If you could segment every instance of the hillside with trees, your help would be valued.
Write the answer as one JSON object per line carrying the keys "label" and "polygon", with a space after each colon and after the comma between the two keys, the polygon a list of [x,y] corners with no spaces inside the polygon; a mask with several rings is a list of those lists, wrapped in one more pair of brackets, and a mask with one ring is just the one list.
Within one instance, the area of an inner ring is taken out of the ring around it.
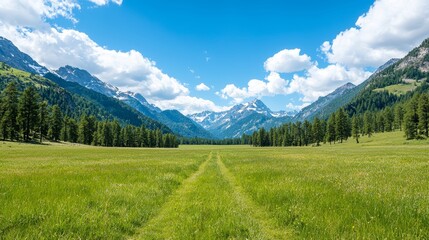
{"label": "hillside with trees", "polygon": [[[122,104],[102,95],[98,95],[91,92],[83,92],[84,97],[75,93],[71,93],[48,79],[12,68],[3,63],[0,66],[0,89],[4,89],[0,95],[0,139],[5,140],[31,142],[41,142],[45,139],[52,141],[62,141],[99,146],[134,147],[178,147],[178,142],[175,136],[166,128],[160,124],[137,113],[127,108],[122,108]],[[94,101],[88,101],[91,96]],[[76,86],[78,91],[82,89]]]}

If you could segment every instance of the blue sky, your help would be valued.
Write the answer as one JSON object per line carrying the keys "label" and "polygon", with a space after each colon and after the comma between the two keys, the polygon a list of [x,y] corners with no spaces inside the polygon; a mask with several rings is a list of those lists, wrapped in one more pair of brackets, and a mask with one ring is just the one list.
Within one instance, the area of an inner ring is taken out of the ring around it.
{"label": "blue sky", "polygon": [[[193,1],[79,0],[46,1],[40,0],[5,0],[0,5],[0,34],[9,38],[38,61],[53,69],[66,64],[86,69],[104,81],[117,85],[121,89],[139,92],[161,108],[176,108],[185,113],[190,113],[205,110],[221,110],[234,104],[260,97],[272,110],[290,110],[299,109],[347,82],[360,83],[378,66],[393,57],[401,57],[429,35],[428,4],[424,0],[332,1],[282,1],[278,0],[252,1]],[[6,11],[7,5],[21,4],[22,13]]]}
{"label": "blue sky", "polygon": [[[132,49],[138,50],[145,56],[157,62],[157,66],[170,75],[189,85],[189,89],[196,96],[212,100],[220,105],[230,105],[230,100],[223,99],[215,94],[227,84],[246,85],[248,80],[255,78],[264,78],[266,74],[263,64],[268,57],[285,48],[300,48],[312,57],[320,55],[318,49],[323,42],[334,37],[342,30],[354,25],[357,18],[369,9],[373,1],[280,1],[276,0],[262,1],[229,1],[124,1],[121,6],[111,4],[107,7],[83,9],[75,16],[80,20],[74,27],[88,34],[101,45],[125,51]],[[272,110],[285,110],[287,102],[300,97],[296,93],[291,96],[280,95],[273,97],[263,97],[262,99]],[[208,86],[213,87],[211,91],[194,91],[195,86],[203,82]],[[90,8],[92,3],[85,6]],[[320,59],[321,65],[324,59]]]}

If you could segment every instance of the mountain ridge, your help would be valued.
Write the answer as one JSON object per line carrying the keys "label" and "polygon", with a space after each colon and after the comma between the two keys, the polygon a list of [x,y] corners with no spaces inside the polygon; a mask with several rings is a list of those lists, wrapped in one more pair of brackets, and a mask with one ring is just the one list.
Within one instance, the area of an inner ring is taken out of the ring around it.
{"label": "mountain ridge", "polygon": [[198,124],[193,121],[176,110],[167,110],[163,111],[154,105],[149,103],[141,94],[128,91],[125,92],[121,91],[116,87],[110,84],[108,84],[99,79],[85,70],[67,65],[58,69],[55,72],[64,79],[68,81],[75,82],[89,89],[91,89],[105,95],[119,100],[148,117],[160,122],[164,124],[177,134],[181,136],[193,138],[193,137],[204,138],[214,138],[211,134]]}
{"label": "mountain ridge", "polygon": [[218,138],[235,138],[239,137],[243,134],[249,134],[259,128],[263,127],[267,129],[276,126],[278,126],[291,120],[291,116],[284,112],[272,112],[260,99],[255,99],[251,101],[243,104],[238,104],[226,111],[220,112],[216,112],[206,111],[189,115],[188,116]]}

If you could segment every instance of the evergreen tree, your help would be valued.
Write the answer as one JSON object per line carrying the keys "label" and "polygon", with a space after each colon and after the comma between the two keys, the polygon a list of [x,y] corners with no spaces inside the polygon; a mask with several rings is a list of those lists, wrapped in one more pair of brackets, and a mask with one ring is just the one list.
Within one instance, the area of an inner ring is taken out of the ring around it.
{"label": "evergreen tree", "polygon": [[373,132],[372,114],[369,112],[365,112],[364,115],[364,133],[366,136],[367,134],[370,138]]}
{"label": "evergreen tree", "polygon": [[418,127],[421,134],[426,136],[427,138],[429,135],[429,98],[427,94],[422,94],[419,99],[418,102]]}
{"label": "evergreen tree", "polygon": [[19,126],[17,122],[18,112],[18,91],[15,82],[10,82],[7,86],[3,92],[2,95],[3,100],[1,109],[3,109],[2,115],[0,120],[1,134],[4,140],[8,139],[12,140],[18,140],[19,136]]}
{"label": "evergreen tree", "polygon": [[103,125],[102,130],[102,139],[101,141],[103,146],[113,146],[113,137],[111,124],[109,122],[105,122]]}
{"label": "evergreen tree", "polygon": [[404,116],[404,112],[402,104],[397,104],[394,109],[394,123],[395,129],[400,129],[398,130],[402,131],[403,120]]}
{"label": "evergreen tree", "polygon": [[308,146],[313,139],[312,128],[312,126],[310,122],[306,120],[305,119],[303,126],[303,135],[304,145],[307,146]]}
{"label": "evergreen tree", "polygon": [[48,131],[48,127],[49,127],[47,120],[48,116],[48,102],[46,101],[42,101],[39,106],[39,114],[38,118],[39,122],[38,124],[39,130],[39,140],[41,144],[43,140],[43,136],[46,136]]}
{"label": "evergreen tree", "polygon": [[30,86],[30,87],[26,88],[21,96],[19,100],[18,115],[18,120],[22,130],[23,134],[23,140],[27,142],[30,141],[30,134],[35,132],[38,123],[39,111],[39,96],[34,87]]}
{"label": "evergreen tree", "polygon": [[252,143],[254,147],[256,147],[260,146],[260,144],[259,139],[260,139],[258,135],[258,131],[254,131],[252,135]]}
{"label": "evergreen tree", "polygon": [[74,143],[76,143],[78,140],[78,125],[75,119],[69,119],[68,124],[69,122],[68,131],[68,141]]}
{"label": "evergreen tree", "polygon": [[49,136],[52,141],[59,141],[60,139],[61,132],[63,119],[62,113],[59,106],[58,105],[54,105],[52,109],[52,113],[50,117],[50,127],[48,133]]}
{"label": "evergreen tree", "polygon": [[383,112],[384,116],[384,130],[388,132],[392,131],[394,128],[394,114],[391,108],[387,106]]}
{"label": "evergreen tree", "polygon": [[112,132],[113,142],[113,146],[117,147],[121,146],[121,127],[118,121],[116,119],[112,124]]}
{"label": "evergreen tree", "polygon": [[65,141],[65,142],[69,141],[68,135],[69,131],[69,122],[70,118],[66,116],[63,121],[63,125],[61,131],[60,137],[61,141]]}
{"label": "evergreen tree", "polygon": [[103,145],[104,140],[103,137],[103,129],[104,123],[102,122],[96,122],[94,123],[95,127],[94,128],[95,130],[92,135],[92,140],[91,145],[98,146]]}
{"label": "evergreen tree", "polygon": [[141,147],[148,147],[149,145],[148,139],[147,136],[148,136],[146,127],[143,124],[140,128],[140,135],[141,143]]}
{"label": "evergreen tree", "polygon": [[95,122],[95,118],[91,116],[83,115],[79,123],[79,133],[78,142],[83,144],[90,145],[93,141],[93,136],[95,135],[96,129]]}
{"label": "evergreen tree", "polygon": [[312,133],[313,131],[313,141],[317,144],[315,145],[320,146],[320,142],[322,142],[324,137],[324,132],[322,128],[322,125],[320,119],[316,117],[313,122],[313,128]]}
{"label": "evergreen tree", "polygon": [[335,119],[336,117],[334,112],[329,118],[327,124],[327,141],[329,141],[330,145],[333,142],[335,142],[337,137],[336,136],[336,121]]}
{"label": "evergreen tree", "polygon": [[352,122],[352,132],[353,138],[357,139],[356,140],[356,143],[359,143],[360,132],[359,125],[360,125],[359,122],[359,118],[355,115],[354,117],[353,115]]}
{"label": "evergreen tree", "polygon": [[336,127],[335,127],[337,135],[337,140],[339,140],[342,144],[343,140],[347,140],[348,136],[348,118],[345,112],[344,113],[344,109],[340,108],[337,112],[336,117]]}
{"label": "evergreen tree", "polygon": [[404,116],[404,129],[407,139],[413,139],[417,137],[418,135],[418,122],[419,122],[417,110],[418,105],[417,102],[418,96],[414,97],[413,97],[407,105],[406,110],[406,112]]}

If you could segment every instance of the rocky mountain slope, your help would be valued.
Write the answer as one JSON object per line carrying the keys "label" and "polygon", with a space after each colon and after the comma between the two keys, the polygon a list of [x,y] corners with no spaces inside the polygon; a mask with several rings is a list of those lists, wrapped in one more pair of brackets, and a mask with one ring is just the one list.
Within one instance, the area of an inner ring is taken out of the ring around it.
{"label": "rocky mountain slope", "polygon": [[243,133],[248,134],[262,127],[269,129],[269,128],[280,125],[291,120],[293,117],[284,112],[273,112],[260,100],[256,99],[244,104],[239,104],[224,112],[211,112],[207,111],[195,114],[189,115],[189,117],[198,123],[215,136],[219,138],[233,138],[240,137]]}

